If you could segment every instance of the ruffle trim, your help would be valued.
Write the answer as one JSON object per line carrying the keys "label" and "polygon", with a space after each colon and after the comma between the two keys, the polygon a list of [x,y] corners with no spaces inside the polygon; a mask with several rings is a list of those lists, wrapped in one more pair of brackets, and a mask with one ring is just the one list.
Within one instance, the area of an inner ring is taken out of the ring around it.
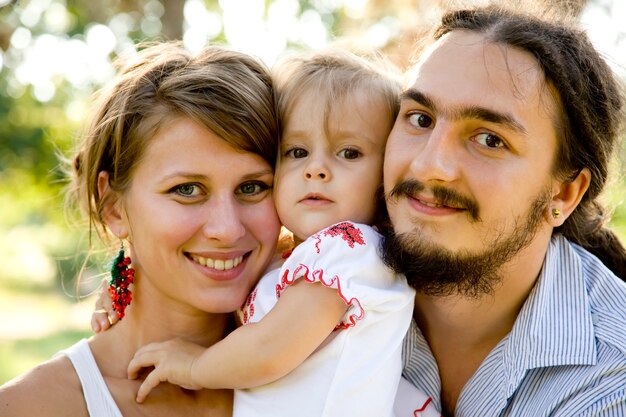
{"label": "ruffle trim", "polygon": [[310,272],[310,268],[302,263],[291,272],[288,268],[284,271],[279,284],[276,284],[276,297],[279,298],[284,291],[298,279],[303,279],[309,283],[319,282],[324,286],[336,289],[342,300],[349,306],[348,310],[349,314],[346,320],[343,320],[335,326],[335,330],[341,330],[356,326],[357,321],[361,320],[364,316],[364,310],[358,298],[354,297],[349,299],[343,294],[340,277],[336,275],[328,280],[324,277],[324,269],[318,269]]}
{"label": "ruffle trim", "polygon": [[257,296],[258,290],[256,287],[249,295],[245,302],[243,306],[239,308],[237,312],[239,317],[239,319],[242,325],[248,324],[255,313],[255,308],[254,303]]}

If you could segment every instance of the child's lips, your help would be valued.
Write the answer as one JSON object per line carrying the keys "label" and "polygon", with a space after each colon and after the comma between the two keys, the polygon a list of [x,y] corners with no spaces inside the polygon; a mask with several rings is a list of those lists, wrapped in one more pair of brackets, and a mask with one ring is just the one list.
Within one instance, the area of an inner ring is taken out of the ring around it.
{"label": "child's lips", "polygon": [[303,198],[299,201],[301,203],[307,205],[314,205],[312,206],[325,205],[334,202],[330,199],[321,194],[317,193],[309,193]]}

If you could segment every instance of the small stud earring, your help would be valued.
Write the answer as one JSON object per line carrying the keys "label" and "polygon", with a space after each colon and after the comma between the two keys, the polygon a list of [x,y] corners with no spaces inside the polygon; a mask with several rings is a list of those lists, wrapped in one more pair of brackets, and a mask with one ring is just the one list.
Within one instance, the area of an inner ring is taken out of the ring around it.
{"label": "small stud earring", "polygon": [[552,208],[551,212],[552,216],[554,219],[558,219],[560,217],[561,213],[559,209],[557,208]]}

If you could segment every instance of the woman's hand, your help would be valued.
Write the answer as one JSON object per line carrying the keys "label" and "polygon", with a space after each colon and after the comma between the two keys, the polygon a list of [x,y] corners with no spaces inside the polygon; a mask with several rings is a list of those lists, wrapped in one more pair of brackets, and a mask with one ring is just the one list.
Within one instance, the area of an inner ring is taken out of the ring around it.
{"label": "woman's hand", "polygon": [[139,349],[129,364],[127,373],[130,379],[137,379],[140,369],[155,367],[146,377],[138,391],[136,401],[142,403],[151,390],[155,388],[160,382],[167,382],[178,385],[186,389],[198,390],[203,388],[192,380],[192,368],[195,361],[207,349],[199,345],[180,339],[175,339],[164,342],[148,344]]}
{"label": "woman's hand", "polygon": [[97,333],[108,330],[112,326],[119,321],[119,317],[112,307],[112,300],[108,291],[108,282],[103,279],[99,292],[98,297],[95,303],[95,308],[91,318],[91,326],[93,331]]}

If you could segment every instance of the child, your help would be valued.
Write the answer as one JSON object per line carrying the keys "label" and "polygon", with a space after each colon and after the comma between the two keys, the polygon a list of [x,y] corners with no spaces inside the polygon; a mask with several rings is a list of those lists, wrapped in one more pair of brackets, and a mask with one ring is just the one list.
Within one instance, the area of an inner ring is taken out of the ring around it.
{"label": "child", "polygon": [[[266,273],[239,312],[242,326],[208,349],[182,340],[146,345],[138,351],[129,366],[129,377],[136,378],[142,368],[154,366],[139,390],[137,399],[140,403],[159,382],[166,381],[191,389],[210,388],[235,388],[234,416],[391,416],[401,373],[401,343],[412,317],[414,293],[403,277],[394,275],[382,262],[378,254],[380,235],[370,225],[376,224],[384,206],[380,194],[385,143],[398,109],[399,86],[395,79],[375,63],[349,53],[337,51],[289,59],[276,75],[276,90],[283,129],[276,174],[274,198],[281,222],[293,233],[296,246],[281,267]],[[428,397],[415,391],[410,393],[414,408],[399,410],[404,415],[421,415],[415,412],[429,403]]]}

